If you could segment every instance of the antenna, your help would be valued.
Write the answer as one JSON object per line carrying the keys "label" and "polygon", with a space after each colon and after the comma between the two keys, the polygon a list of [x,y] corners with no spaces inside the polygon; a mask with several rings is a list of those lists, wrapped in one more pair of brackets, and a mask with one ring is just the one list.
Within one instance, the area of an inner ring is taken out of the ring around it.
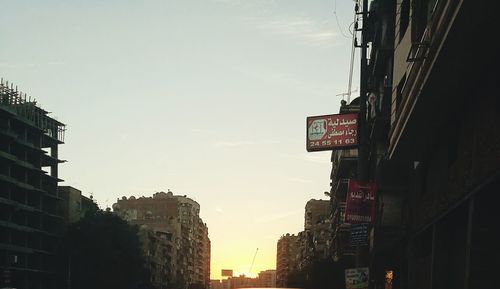
{"label": "antenna", "polygon": [[346,98],[344,97],[346,96],[348,97],[347,100],[348,105],[350,102],[350,97],[353,92],[357,92],[359,90],[355,89],[357,90],[352,90],[348,92],[337,94],[335,95],[338,96],[342,96],[342,99]]}

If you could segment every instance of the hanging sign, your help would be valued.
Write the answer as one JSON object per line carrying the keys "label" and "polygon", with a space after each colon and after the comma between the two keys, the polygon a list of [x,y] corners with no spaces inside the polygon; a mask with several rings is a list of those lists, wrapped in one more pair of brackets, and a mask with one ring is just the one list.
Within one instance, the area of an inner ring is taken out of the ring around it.
{"label": "hanging sign", "polygon": [[307,117],[306,123],[307,135],[307,139],[306,148],[308,152],[352,148],[356,147],[358,143],[357,138],[358,125],[357,123],[358,113],[351,113],[349,114],[341,114],[318,116]]}
{"label": "hanging sign", "polygon": [[364,246],[368,245],[368,224],[364,223],[362,224],[355,224],[351,225],[350,232],[350,245],[353,246]]}
{"label": "hanging sign", "polygon": [[346,223],[356,224],[359,223],[373,223],[375,216],[375,196],[377,187],[375,182],[369,182],[363,185],[360,184],[357,180],[349,179],[348,186],[348,190],[346,199],[345,220]]}

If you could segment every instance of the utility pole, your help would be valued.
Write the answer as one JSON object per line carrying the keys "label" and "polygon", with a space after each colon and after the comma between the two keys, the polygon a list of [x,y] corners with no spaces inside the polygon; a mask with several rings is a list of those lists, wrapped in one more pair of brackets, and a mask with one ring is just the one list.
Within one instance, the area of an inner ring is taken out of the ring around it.
{"label": "utility pole", "polygon": [[358,161],[358,180],[362,183],[366,183],[368,180],[368,144],[369,140],[367,123],[366,120],[368,83],[368,62],[367,58],[368,36],[368,20],[368,0],[362,0],[362,14],[361,44],[360,46],[361,50],[360,71],[360,110],[358,118],[359,128],[360,132],[359,136]]}
{"label": "utility pole", "polygon": [[[361,43],[360,48],[361,48],[360,73],[360,109],[358,117],[359,130],[358,149],[358,181],[362,184],[366,184],[369,180],[369,164],[368,160],[369,150],[369,133],[366,119],[367,105],[368,79],[368,72],[369,74],[367,57],[368,39],[368,0],[362,0],[362,11],[360,14],[357,10],[356,13],[362,15]],[[355,262],[357,267],[366,267],[369,263],[369,249],[363,246],[358,246],[356,252],[356,260]],[[358,9],[357,3],[356,8]]]}

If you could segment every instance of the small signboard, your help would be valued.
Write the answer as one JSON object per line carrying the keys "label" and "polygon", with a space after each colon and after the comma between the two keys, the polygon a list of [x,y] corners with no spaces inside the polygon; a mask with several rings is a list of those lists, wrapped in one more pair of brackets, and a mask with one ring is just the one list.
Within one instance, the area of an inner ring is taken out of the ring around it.
{"label": "small signboard", "polygon": [[368,224],[364,223],[366,224],[355,224],[351,225],[350,232],[350,245],[353,246],[364,246],[368,245]]}
{"label": "small signboard", "polygon": [[345,269],[345,275],[346,289],[367,289],[369,286],[369,268],[365,267],[361,268]]}
{"label": "small signboard", "polygon": [[229,269],[222,269],[221,272],[221,276],[226,277],[232,277],[233,275],[233,270]]}
{"label": "small signboard", "polygon": [[358,143],[357,138],[358,126],[357,122],[358,114],[354,113],[348,114],[340,114],[319,116],[307,117],[306,123],[307,135],[307,140],[306,147],[308,152],[351,148],[356,147]]}
{"label": "small signboard", "polygon": [[346,223],[356,224],[363,223],[373,223],[375,216],[375,196],[377,187],[375,182],[369,182],[363,185],[360,184],[357,180],[349,179],[348,186],[348,190],[346,199],[345,220]]}

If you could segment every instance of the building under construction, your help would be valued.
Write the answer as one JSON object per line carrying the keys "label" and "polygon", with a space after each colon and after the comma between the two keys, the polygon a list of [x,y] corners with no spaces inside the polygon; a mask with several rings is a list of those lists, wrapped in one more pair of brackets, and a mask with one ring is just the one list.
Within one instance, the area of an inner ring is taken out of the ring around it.
{"label": "building under construction", "polygon": [[62,279],[59,273],[57,258],[64,221],[60,211],[61,200],[58,195],[58,164],[62,162],[58,157],[58,146],[64,142],[65,125],[51,117],[48,112],[38,106],[36,102],[17,90],[17,88],[2,80],[0,84],[0,271],[2,275],[0,287],[11,287],[19,289],[30,288],[59,288],[58,280]]}

